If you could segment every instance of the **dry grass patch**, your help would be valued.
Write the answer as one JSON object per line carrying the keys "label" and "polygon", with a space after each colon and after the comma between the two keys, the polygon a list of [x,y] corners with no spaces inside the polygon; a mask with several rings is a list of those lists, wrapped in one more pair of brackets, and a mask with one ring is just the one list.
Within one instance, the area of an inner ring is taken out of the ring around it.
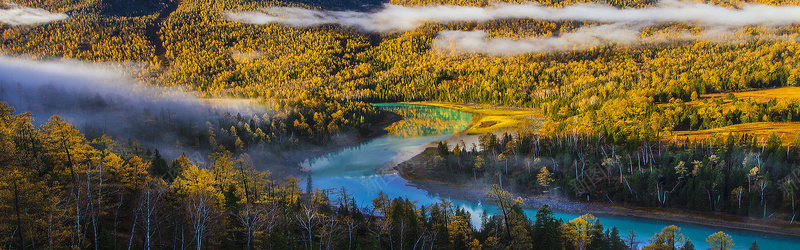
{"label": "dry grass patch", "polygon": [[[782,88],[777,88],[736,92],[705,94],[699,96],[698,100],[686,102],[684,103],[689,106],[704,107],[714,105],[714,102],[721,103],[721,108],[726,112],[733,110],[735,108],[732,100],[728,98],[728,94],[733,94],[738,99],[752,99],[757,102],[764,103],[771,101],[772,99],[783,100],[800,100],[800,87],[780,87]],[[658,106],[663,108],[676,105],[672,103],[659,103]]]}
{"label": "dry grass patch", "polygon": [[[779,88],[749,91],[736,92],[732,92],[738,99],[742,99],[751,98],[756,100],[760,102],[767,102],[773,99],[800,99],[800,87],[783,87]],[[714,99],[725,98],[728,93],[715,93],[713,94],[708,94],[700,95],[700,99]],[[727,99],[726,102],[730,102]]]}
{"label": "dry grass patch", "polygon": [[740,124],[718,128],[694,131],[677,131],[673,132],[672,138],[664,138],[671,140],[678,140],[678,142],[686,141],[687,137],[690,141],[695,140],[700,140],[713,138],[716,136],[723,136],[725,137],[732,133],[744,134],[745,133],[756,136],[760,139],[767,140],[770,135],[774,134],[780,137],[783,143],[787,145],[793,141],[800,132],[800,122],[758,122],[756,123],[752,123]]}

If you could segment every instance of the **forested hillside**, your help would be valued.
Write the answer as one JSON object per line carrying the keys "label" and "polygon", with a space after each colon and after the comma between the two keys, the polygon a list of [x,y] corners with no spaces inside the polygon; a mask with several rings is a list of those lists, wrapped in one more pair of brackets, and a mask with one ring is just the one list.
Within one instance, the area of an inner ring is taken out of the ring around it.
{"label": "forested hillside", "polygon": [[[128,75],[152,85],[182,88],[204,98],[249,98],[271,106],[269,115],[217,114],[219,119],[197,126],[180,127],[156,114],[149,118],[154,127],[181,135],[180,144],[211,151],[211,166],[197,166],[183,157],[172,162],[126,138],[109,138],[89,129],[85,136],[56,116],[37,129],[26,114],[15,114],[12,108],[3,104],[0,160],[4,168],[0,191],[2,216],[0,243],[4,246],[43,248],[125,247],[262,246],[356,248],[394,247],[495,248],[528,248],[532,245],[583,249],[588,244],[597,249],[619,249],[618,233],[606,232],[589,216],[566,224],[545,216],[532,225],[507,194],[495,189],[496,202],[507,202],[502,215],[488,216],[482,231],[473,230],[465,213],[445,203],[429,208],[418,207],[411,201],[378,197],[368,213],[344,200],[329,200],[330,191],[299,191],[297,179],[277,180],[252,169],[244,153],[248,147],[260,145],[284,149],[302,144],[329,145],[341,134],[364,134],[384,117],[368,102],[429,101],[488,104],[538,109],[548,120],[539,133],[484,137],[479,145],[444,145],[428,159],[430,177],[459,176],[455,181],[480,180],[490,185],[503,178],[510,180],[504,187],[518,192],[558,194],[577,200],[604,200],[632,205],[673,208],[795,221],[799,137],[792,132],[800,129],[800,57],[800,21],[731,20],[724,24],[701,20],[672,18],[618,22],[611,18],[532,18],[516,15],[467,20],[452,16],[434,20],[413,20],[391,28],[351,24],[351,18],[389,27],[379,14],[402,15],[423,8],[433,14],[438,8],[489,11],[506,6],[545,9],[548,14],[574,7],[609,13],[695,5],[724,14],[761,8],[794,8],[800,1],[709,1],[705,2],[636,0],[580,1],[538,1],[534,8],[528,1],[372,0],[265,0],[16,0],[14,4],[0,4],[4,10],[22,7],[39,8],[68,17],[18,26],[0,22],[0,54],[47,60],[74,59],[122,66]],[[760,91],[783,92],[781,98],[754,94]],[[777,122],[781,130],[758,129]],[[580,232],[575,225],[598,230]],[[466,9],[440,5],[474,6]]]}
{"label": "forested hillside", "polygon": [[[274,23],[263,25],[240,24],[226,20],[224,11],[253,10],[269,6],[307,6],[302,3],[253,1],[185,1],[125,2],[114,1],[19,3],[69,13],[70,19],[41,25],[3,26],[2,49],[8,53],[50,57],[76,58],[95,61],[131,61],[148,62],[138,75],[154,84],[187,87],[207,96],[293,98],[307,92],[347,101],[378,101],[427,100],[486,103],[540,108],[553,122],[544,129],[548,133],[573,132],[602,133],[621,143],[628,139],[653,140],[673,131],[707,129],[751,122],[798,121],[796,102],[790,100],[761,104],[746,99],[738,101],[733,109],[684,105],[698,95],[795,85],[800,74],[796,61],[798,24],[761,26],[753,25],[733,29],[727,43],[714,40],[669,40],[682,34],[710,31],[713,27],[688,23],[656,23],[639,31],[642,37],[652,37],[656,41],[640,44],[605,44],[585,49],[501,56],[483,53],[449,53],[432,45],[442,30],[483,30],[492,38],[520,39],[564,35],[599,23],[583,21],[555,21],[513,18],[479,22],[430,23],[411,31],[377,33],[333,25],[294,27]],[[441,4],[487,5],[485,1],[434,1]],[[653,6],[653,2],[609,3],[615,6],[642,7]],[[396,1],[391,4],[418,5],[432,2]],[[548,6],[570,5],[570,2],[544,3]],[[736,7],[742,3],[724,2]],[[769,3],[783,5],[791,2]]]}

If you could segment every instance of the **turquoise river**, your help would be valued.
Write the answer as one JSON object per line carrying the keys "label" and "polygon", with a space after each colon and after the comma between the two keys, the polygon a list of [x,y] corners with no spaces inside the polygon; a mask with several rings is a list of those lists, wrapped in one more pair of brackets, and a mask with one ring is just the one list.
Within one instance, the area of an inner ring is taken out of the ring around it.
{"label": "turquoise river", "polygon": [[[485,211],[492,214],[497,212],[497,207],[479,200],[471,201],[443,197],[417,188],[396,174],[390,173],[381,173],[380,169],[406,160],[420,151],[421,146],[448,138],[459,131],[467,128],[472,118],[471,114],[437,107],[397,104],[375,104],[381,108],[401,114],[405,119],[393,133],[367,141],[357,146],[332,153],[302,163],[310,173],[314,188],[335,189],[345,187],[362,207],[368,206],[381,190],[391,198],[398,197],[406,197],[420,205],[426,205],[438,202],[443,198],[451,200],[454,204],[463,208],[472,214],[474,225],[479,225],[480,215]],[[627,230],[634,230],[642,243],[666,226],[675,225],[681,228],[681,233],[687,237],[700,249],[706,249],[706,237],[718,231],[724,231],[732,236],[735,244],[733,249],[747,249],[756,239],[761,249],[800,249],[800,239],[773,234],[729,229],[723,229],[686,223],[618,216],[595,215],[606,228],[617,226],[624,235]],[[556,216],[566,221],[581,215],[556,211]],[[528,218],[534,218],[536,210],[527,209]]]}

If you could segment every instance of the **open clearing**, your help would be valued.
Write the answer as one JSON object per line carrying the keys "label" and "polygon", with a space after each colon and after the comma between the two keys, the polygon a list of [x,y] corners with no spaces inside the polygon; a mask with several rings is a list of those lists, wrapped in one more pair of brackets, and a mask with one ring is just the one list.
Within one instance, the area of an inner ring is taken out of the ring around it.
{"label": "open clearing", "polygon": [[476,104],[463,104],[436,102],[406,102],[406,104],[423,105],[441,107],[464,112],[471,113],[473,116],[472,125],[466,130],[467,134],[476,134],[512,132],[538,132],[540,126],[546,119],[537,109],[513,108],[497,106]]}
{"label": "open clearing", "polygon": [[786,145],[794,141],[796,136],[800,133],[800,122],[759,122],[757,123],[752,123],[740,124],[712,129],[693,131],[677,131],[673,132],[672,138],[664,138],[670,140],[674,140],[677,138],[678,142],[681,142],[688,138],[690,141],[695,140],[699,140],[712,138],[714,135],[719,136],[726,136],[731,133],[747,134],[754,135],[766,141],[771,134],[775,134],[781,138],[782,142]]}
{"label": "open clearing", "polygon": [[[760,102],[767,102],[773,99],[800,99],[800,87],[783,87],[781,88],[776,88],[760,90],[749,91],[735,92],[731,92],[739,99],[752,98]],[[715,99],[724,98],[729,93],[715,93],[713,94],[708,94],[700,95],[700,99]],[[730,102],[727,99],[726,102]]]}
{"label": "open clearing", "polygon": [[[744,91],[734,92],[703,94],[699,96],[698,100],[694,101],[685,102],[686,105],[693,106],[701,106],[710,105],[715,101],[721,101],[721,106],[726,112],[734,109],[734,105],[732,104],[732,100],[728,99],[727,95],[731,93],[738,99],[752,99],[758,102],[763,103],[769,102],[773,99],[782,100],[800,100],[800,87],[782,87],[780,88],[776,88],[756,90],[756,89]],[[675,105],[670,103],[661,103],[657,106],[664,107]]]}

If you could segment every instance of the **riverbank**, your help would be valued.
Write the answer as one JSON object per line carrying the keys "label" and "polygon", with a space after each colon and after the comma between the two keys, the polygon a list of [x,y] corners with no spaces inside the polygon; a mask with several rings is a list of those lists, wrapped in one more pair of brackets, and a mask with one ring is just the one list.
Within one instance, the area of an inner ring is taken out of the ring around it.
{"label": "riverbank", "polygon": [[[546,204],[555,210],[578,215],[587,213],[597,215],[628,217],[692,224],[717,228],[748,231],[781,235],[800,238],[800,224],[792,224],[788,222],[775,219],[761,220],[721,213],[700,212],[678,209],[629,206],[622,206],[605,202],[580,202],[551,196],[520,193],[513,193],[514,196],[524,198],[523,208],[530,209],[538,209]],[[410,169],[410,166],[418,165],[424,161],[424,153],[435,153],[436,149],[431,147],[403,164],[398,166],[397,173],[415,187],[426,191],[433,195],[444,197],[449,197],[469,201],[486,201],[485,194],[491,189],[486,183],[470,182],[466,184],[455,184],[440,180],[431,179],[422,174],[421,169]]]}
{"label": "riverbank", "polygon": [[[517,193],[513,195],[525,198],[525,208],[537,209],[546,204],[556,210],[568,213],[581,214],[588,213],[599,215],[630,217],[669,221],[721,228],[768,233],[800,238],[800,224],[792,224],[788,222],[775,219],[761,220],[721,213],[698,212],[678,209],[628,206],[622,206],[606,202],[579,202],[550,196]],[[514,133],[522,131],[520,127],[529,126],[534,126],[526,130],[536,129],[545,121],[544,117],[535,110],[472,104],[462,104],[435,102],[411,102],[407,104],[426,105],[452,109],[473,114],[473,121],[468,129],[460,132],[445,140],[449,144],[451,149],[457,144],[464,144],[469,148],[473,143],[477,144],[479,136],[490,132],[496,134],[506,132]],[[463,184],[455,184],[448,180],[436,180],[429,178],[423,169],[410,169],[413,165],[424,166],[425,155],[435,152],[436,142],[423,146],[417,150],[418,154],[402,164],[398,164],[395,169],[399,176],[407,180],[413,185],[430,193],[440,196],[451,197],[471,201],[485,200],[485,193],[489,191],[490,187],[484,183],[470,182]]]}
{"label": "riverbank", "polygon": [[281,164],[288,166],[297,166],[294,169],[300,170],[296,173],[305,173],[307,171],[302,164],[304,161],[348,148],[357,146],[367,141],[386,135],[389,132],[385,129],[390,125],[403,119],[403,117],[395,113],[386,111],[382,111],[383,119],[381,122],[377,123],[370,127],[370,133],[363,136],[358,136],[354,135],[348,136],[347,135],[339,137],[334,143],[326,146],[312,146],[299,150],[293,151],[282,160]]}

